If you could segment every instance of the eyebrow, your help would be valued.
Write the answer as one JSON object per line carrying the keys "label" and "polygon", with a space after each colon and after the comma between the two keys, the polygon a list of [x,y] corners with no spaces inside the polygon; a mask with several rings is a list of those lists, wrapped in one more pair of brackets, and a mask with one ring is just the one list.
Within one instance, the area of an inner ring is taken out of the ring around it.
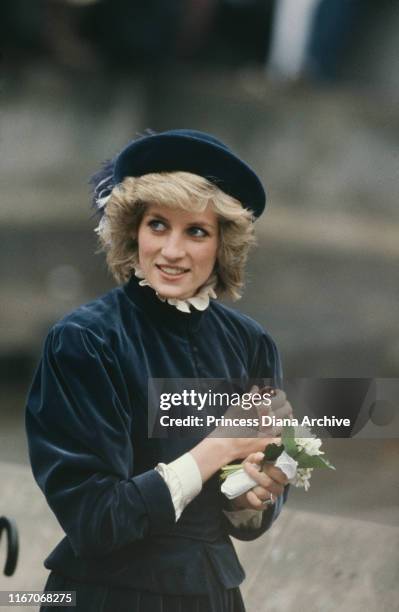
{"label": "eyebrow", "polygon": [[[216,225],[202,221],[199,220],[197,221],[194,220],[186,225],[190,227],[195,226],[207,227],[211,229],[216,229]],[[167,223],[169,223],[169,220],[160,213],[155,210],[155,211],[145,213],[145,217],[155,217]]]}

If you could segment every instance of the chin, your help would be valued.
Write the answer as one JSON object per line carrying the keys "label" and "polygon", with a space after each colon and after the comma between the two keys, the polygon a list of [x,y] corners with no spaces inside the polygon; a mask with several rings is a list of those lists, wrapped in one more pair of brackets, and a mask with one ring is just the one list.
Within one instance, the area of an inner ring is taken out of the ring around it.
{"label": "chin", "polygon": [[154,283],[153,287],[158,294],[163,297],[167,299],[186,299],[192,296],[193,294],[186,290],[183,290],[177,287],[173,288],[167,286],[161,285],[155,285]]}

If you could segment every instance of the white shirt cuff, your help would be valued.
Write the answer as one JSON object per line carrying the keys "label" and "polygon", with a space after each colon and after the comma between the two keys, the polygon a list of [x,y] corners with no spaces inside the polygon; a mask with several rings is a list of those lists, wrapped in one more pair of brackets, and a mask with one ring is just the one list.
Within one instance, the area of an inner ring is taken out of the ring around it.
{"label": "white shirt cuff", "polygon": [[175,521],[179,519],[184,509],[200,492],[202,488],[202,480],[200,471],[196,462],[190,453],[186,453],[169,464],[159,463],[155,468],[164,480],[170,491],[175,511]]}

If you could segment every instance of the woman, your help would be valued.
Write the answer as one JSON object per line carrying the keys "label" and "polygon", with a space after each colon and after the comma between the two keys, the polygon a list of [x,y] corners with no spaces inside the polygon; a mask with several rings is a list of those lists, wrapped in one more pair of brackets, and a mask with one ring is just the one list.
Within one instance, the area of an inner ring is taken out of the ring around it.
{"label": "woman", "polygon": [[[102,216],[97,231],[111,271],[121,286],[66,316],[50,330],[29,396],[27,410],[27,429],[33,473],[66,535],[44,563],[51,570],[46,591],[73,590],[77,592],[77,610],[146,612],[171,611],[235,612],[244,610],[238,586],[245,577],[228,535],[251,541],[266,531],[278,515],[286,494],[286,476],[272,464],[258,470],[269,437],[224,437],[220,429],[198,442],[189,437],[148,437],[148,382],[154,379],[214,379],[239,380],[245,392],[252,381],[280,383],[279,357],[274,343],[256,322],[216,302],[216,296],[239,297],[247,251],[253,242],[253,218],[260,215],[265,205],[265,194],[257,175],[222,143],[208,134],[189,130],[174,130],[134,140],[94,178],[94,198]],[[219,471],[222,466],[236,460],[246,460],[246,468],[257,484],[252,490],[229,502],[220,492]],[[291,410],[281,391],[274,401],[273,409],[282,416]]]}

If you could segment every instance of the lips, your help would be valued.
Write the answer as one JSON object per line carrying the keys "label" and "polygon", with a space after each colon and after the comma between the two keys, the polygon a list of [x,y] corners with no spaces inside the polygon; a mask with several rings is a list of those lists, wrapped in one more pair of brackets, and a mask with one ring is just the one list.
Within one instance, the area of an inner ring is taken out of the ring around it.
{"label": "lips", "polygon": [[156,267],[164,274],[168,276],[178,277],[189,271],[189,269],[181,267],[175,266],[162,265],[156,264]]}

